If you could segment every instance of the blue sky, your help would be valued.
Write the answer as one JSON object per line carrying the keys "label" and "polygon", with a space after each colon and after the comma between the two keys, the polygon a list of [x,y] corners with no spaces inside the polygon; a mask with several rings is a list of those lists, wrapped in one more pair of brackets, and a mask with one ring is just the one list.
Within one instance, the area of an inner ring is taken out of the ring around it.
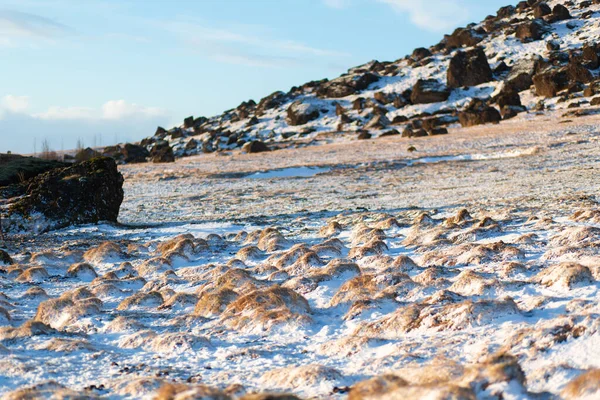
{"label": "blue sky", "polygon": [[373,60],[395,60],[411,52],[416,47],[433,45],[456,27],[480,20],[512,1],[506,0],[171,0],[0,0],[0,151],[30,152],[46,138],[54,149],[72,148],[80,137],[86,145],[103,145],[136,140],[152,135],[157,125],[172,127],[189,115],[212,116],[251,98],[257,100],[277,90],[285,90],[310,80],[336,77],[349,68]]}

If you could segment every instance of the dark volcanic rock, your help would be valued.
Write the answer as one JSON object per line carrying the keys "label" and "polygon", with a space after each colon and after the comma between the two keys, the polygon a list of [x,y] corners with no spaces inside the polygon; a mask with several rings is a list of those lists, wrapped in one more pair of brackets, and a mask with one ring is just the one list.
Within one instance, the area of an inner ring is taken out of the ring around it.
{"label": "dark volcanic rock", "polygon": [[478,99],[474,99],[464,111],[459,113],[459,121],[463,127],[467,127],[490,123],[498,123],[501,119],[501,115],[497,109],[488,105],[485,101]]}
{"label": "dark volcanic rock", "polygon": [[508,105],[506,105],[502,107],[500,112],[502,117],[504,120],[508,119],[513,118],[518,115],[518,114],[526,111],[526,108],[522,106]]}
{"label": "dark volcanic rock", "polygon": [[520,106],[522,105],[519,93],[511,87],[507,86],[502,90],[498,96],[496,96],[495,101],[501,109],[505,106]]}
{"label": "dark volcanic rock", "polygon": [[480,33],[468,28],[458,28],[450,35],[446,37],[446,46],[448,49],[459,48],[464,46],[469,47],[476,45],[483,40],[484,36]]}
{"label": "dark volcanic rock", "polygon": [[6,251],[2,250],[0,250],[0,265],[4,264],[5,265],[10,265],[14,264],[14,262],[10,256]]}
{"label": "dark volcanic rock", "polygon": [[379,76],[369,72],[362,74],[346,75],[325,83],[316,91],[319,97],[338,98],[345,97],[367,88],[371,84],[378,81],[380,78]]}
{"label": "dark volcanic rock", "polygon": [[584,44],[582,51],[582,58],[585,63],[587,68],[593,69],[597,69],[600,65],[600,59],[597,45]]}
{"label": "dark volcanic rock", "polygon": [[121,150],[122,154],[124,163],[141,163],[146,162],[146,158],[150,156],[150,154],[147,149],[142,146],[128,143],[126,143]]}
{"label": "dark volcanic rock", "polygon": [[411,95],[411,102],[414,104],[421,104],[441,102],[446,101],[450,94],[447,88],[440,82],[434,79],[425,79],[427,80],[420,79],[413,88]]}
{"label": "dark volcanic rock", "polygon": [[516,32],[516,36],[520,41],[524,43],[534,41],[541,40],[545,34],[551,31],[550,27],[544,20],[540,19],[536,19],[531,21],[525,22],[518,26]]}
{"label": "dark volcanic rock", "polygon": [[533,9],[535,18],[541,18],[552,13],[552,9],[544,2],[540,2],[535,5]]}
{"label": "dark volcanic rock", "polygon": [[533,77],[533,81],[537,95],[547,97],[555,97],[558,92],[567,88],[569,83],[569,75],[566,68],[549,68],[537,74]]}
{"label": "dark volcanic rock", "polygon": [[468,86],[475,86],[490,81],[494,78],[486,56],[482,48],[476,48],[466,52],[458,51],[451,60],[447,74],[448,87],[453,88]]}
{"label": "dark volcanic rock", "polygon": [[548,21],[551,22],[555,22],[570,19],[572,18],[570,13],[568,9],[563,5],[561,4],[556,4],[552,10],[552,13],[550,17],[549,15]]}
{"label": "dark volcanic rock", "polygon": [[183,122],[183,127],[186,129],[192,128],[194,125],[194,117],[192,116],[188,116],[190,117],[185,118]]}
{"label": "dark volcanic rock", "polygon": [[154,146],[150,152],[151,161],[154,163],[167,163],[175,161],[174,153],[168,142],[164,141],[158,141]]}
{"label": "dark volcanic rock", "polygon": [[260,141],[252,141],[245,143],[242,147],[242,152],[249,153],[258,153],[262,152],[271,151],[270,150],[266,144]]}
{"label": "dark volcanic rock", "polygon": [[66,168],[52,170],[36,177],[29,182],[25,196],[11,205],[9,211],[9,220],[17,225],[10,228],[22,230],[27,223],[14,222],[16,217],[22,217],[26,221],[39,215],[43,215],[46,221],[34,229],[47,230],[57,229],[71,225],[95,223],[102,221],[116,222],[123,199],[123,176],[118,172],[116,163],[112,158],[100,157]]}
{"label": "dark volcanic rock", "polygon": [[416,48],[413,52],[411,56],[412,60],[419,61],[432,55],[430,51],[431,50],[425,49],[427,48],[419,47],[421,48]]}
{"label": "dark volcanic rock", "polygon": [[309,122],[318,118],[320,114],[318,109],[314,105],[306,103],[300,101],[296,101],[291,104],[287,110],[287,120],[288,124],[292,126],[296,126],[303,125]]}

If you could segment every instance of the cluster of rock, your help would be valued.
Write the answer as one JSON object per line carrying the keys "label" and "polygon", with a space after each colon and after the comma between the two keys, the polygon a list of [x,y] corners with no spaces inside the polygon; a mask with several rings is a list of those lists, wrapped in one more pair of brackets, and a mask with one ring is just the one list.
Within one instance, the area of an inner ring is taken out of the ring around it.
{"label": "cluster of rock", "polygon": [[[544,99],[557,98],[552,104],[582,98],[574,106],[600,104],[600,98],[586,100],[599,93],[600,86],[593,72],[599,68],[600,47],[586,33],[586,24],[593,27],[599,10],[597,1],[572,1],[564,2],[527,0],[513,6],[501,7],[495,16],[488,16],[483,22],[458,29],[430,48],[417,48],[411,55],[393,62],[374,61],[349,70],[347,74],[332,80],[313,81],[285,92],[276,92],[257,102],[250,100],[215,117],[186,118],[181,126],[167,130],[159,127],[154,135],[142,141],[139,146],[112,147],[104,152],[124,163],[145,161],[170,162],[177,157],[240,148],[245,152],[266,151],[276,143],[312,140],[321,132],[350,133],[359,139],[400,134],[406,137],[428,136],[447,133],[447,127],[456,124],[467,126],[499,122],[529,110],[538,111],[544,107]],[[534,104],[523,104],[521,93],[527,91],[537,98]],[[573,38],[583,46],[572,44]]]}
{"label": "cluster of rock", "polygon": [[38,175],[27,181],[0,190],[10,192],[11,198],[4,203],[1,210],[4,215],[2,222],[2,230],[8,232],[39,232],[56,229],[72,225],[95,223],[102,221],[116,222],[123,199],[123,176],[118,172],[116,163],[112,158],[98,157],[68,167],[56,168]]}

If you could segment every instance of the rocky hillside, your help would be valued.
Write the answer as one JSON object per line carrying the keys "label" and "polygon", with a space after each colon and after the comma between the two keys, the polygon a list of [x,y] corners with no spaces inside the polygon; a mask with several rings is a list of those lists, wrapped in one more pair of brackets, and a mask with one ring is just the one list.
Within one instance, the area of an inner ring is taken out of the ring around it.
{"label": "rocky hillside", "polygon": [[513,6],[502,7],[494,16],[488,16],[483,22],[458,29],[430,48],[417,48],[411,55],[392,62],[373,61],[351,69],[337,79],[308,82],[284,92],[276,92],[256,102],[251,100],[214,117],[186,118],[181,126],[167,130],[159,127],[154,135],[142,141],[139,146],[114,146],[105,150],[105,154],[124,162],[154,161],[159,162],[173,161],[175,157],[240,148],[249,152],[263,151],[269,148],[298,142],[309,143],[317,138],[347,137],[361,139],[398,134],[407,137],[447,134],[447,127],[457,124],[464,126],[492,123],[515,117],[522,113],[535,113],[547,109],[575,108],[573,114],[594,112],[584,108],[600,104],[600,81],[598,77],[600,46],[596,41],[600,30],[600,0],[542,1],[527,0]]}

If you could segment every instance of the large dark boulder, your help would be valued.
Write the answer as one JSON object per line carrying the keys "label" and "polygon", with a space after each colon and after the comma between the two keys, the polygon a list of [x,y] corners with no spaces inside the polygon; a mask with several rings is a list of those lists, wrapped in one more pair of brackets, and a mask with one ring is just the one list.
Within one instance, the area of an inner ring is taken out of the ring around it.
{"label": "large dark boulder", "polygon": [[416,48],[413,52],[411,56],[412,59],[416,61],[420,61],[426,58],[431,56],[432,54],[430,50],[426,48],[420,47],[421,48]]}
{"label": "large dark boulder", "polygon": [[567,68],[549,68],[540,72],[533,77],[533,81],[537,95],[546,97],[548,98],[556,96],[558,92],[567,88],[569,83],[569,76]]}
{"label": "large dark boulder", "polygon": [[452,34],[445,37],[446,44],[446,48],[451,49],[463,47],[471,47],[476,45],[483,40],[485,32],[481,32],[468,28],[457,28]]}
{"label": "large dark boulder", "polygon": [[571,82],[582,83],[584,84],[593,81],[594,77],[592,73],[588,69],[575,59],[571,59],[569,63],[567,70],[568,75]]}
{"label": "large dark boulder", "polygon": [[474,99],[464,111],[460,112],[458,116],[460,124],[464,127],[479,125],[490,123],[496,123],[500,122],[501,118],[500,112],[495,108],[488,105],[484,100],[478,99]]}
{"label": "large dark boulder", "polygon": [[0,265],[10,265],[14,264],[14,261],[6,251],[0,249]]}
{"label": "large dark boulder", "polygon": [[124,163],[141,163],[146,162],[146,159],[150,156],[150,152],[146,148],[142,146],[128,143],[126,143],[123,147],[121,151],[123,158]]}
{"label": "large dark boulder", "polygon": [[516,90],[509,86],[505,86],[502,91],[498,94],[494,100],[501,110],[506,106],[522,106],[521,99],[519,94]]}
{"label": "large dark boulder", "polygon": [[526,43],[534,41],[541,40],[545,35],[551,31],[551,27],[542,19],[534,19],[534,20],[525,22],[519,25],[516,30],[516,36],[521,42]]}
{"label": "large dark boulder", "polygon": [[96,223],[103,221],[116,222],[123,199],[123,176],[118,172],[116,163],[112,158],[100,157],[68,167],[56,169],[40,175],[29,181],[24,196],[10,205],[8,218],[9,230],[42,231],[62,228],[70,225]]}
{"label": "large dark boulder", "polygon": [[242,152],[249,153],[257,153],[270,151],[270,150],[267,145],[263,142],[259,141],[252,141],[245,143],[242,147]]}
{"label": "large dark boulder", "polygon": [[296,126],[303,125],[309,122],[318,118],[320,114],[318,108],[313,105],[308,103],[304,103],[300,101],[296,101],[290,105],[287,110],[287,120],[288,124],[292,126]]}
{"label": "large dark boulder", "polygon": [[535,19],[536,18],[543,18],[543,17],[552,13],[552,10],[548,4],[544,2],[540,2],[535,5],[533,9]]}
{"label": "large dark boulder", "polygon": [[486,56],[482,48],[476,48],[465,52],[459,51],[451,59],[447,74],[448,87],[455,88],[466,86],[475,86],[493,80],[493,75]]}
{"label": "large dark boulder", "polygon": [[450,93],[446,86],[434,79],[419,79],[413,88],[410,98],[413,104],[424,104],[442,102],[447,100],[450,94]]}
{"label": "large dark boulder", "polygon": [[565,6],[561,4],[556,4],[552,10],[552,14],[547,17],[547,21],[550,22],[555,22],[565,20],[573,18],[572,17],[569,11]]}
{"label": "large dark boulder", "polygon": [[173,151],[168,142],[164,141],[158,141],[153,147],[150,153],[150,158],[153,163],[169,163],[175,161],[175,157]]}
{"label": "large dark boulder", "polygon": [[256,115],[260,116],[264,114],[265,111],[275,108],[281,105],[286,101],[287,97],[282,91],[277,91],[262,99],[261,99],[256,107]]}
{"label": "large dark boulder", "polygon": [[583,47],[582,52],[582,59],[586,65],[587,68],[593,69],[597,69],[600,65],[600,60],[598,48],[597,44],[590,44],[586,43]]}
{"label": "large dark boulder", "polygon": [[516,12],[516,8],[514,6],[510,5],[509,6],[501,7],[498,11],[496,16],[500,19],[512,17],[515,13]]}
{"label": "large dark boulder", "polygon": [[380,78],[379,76],[369,72],[366,73],[347,75],[335,79],[331,81],[326,82],[318,88],[317,93],[318,96],[328,98],[339,98],[348,96],[362,90],[367,89],[370,84],[377,82]]}

